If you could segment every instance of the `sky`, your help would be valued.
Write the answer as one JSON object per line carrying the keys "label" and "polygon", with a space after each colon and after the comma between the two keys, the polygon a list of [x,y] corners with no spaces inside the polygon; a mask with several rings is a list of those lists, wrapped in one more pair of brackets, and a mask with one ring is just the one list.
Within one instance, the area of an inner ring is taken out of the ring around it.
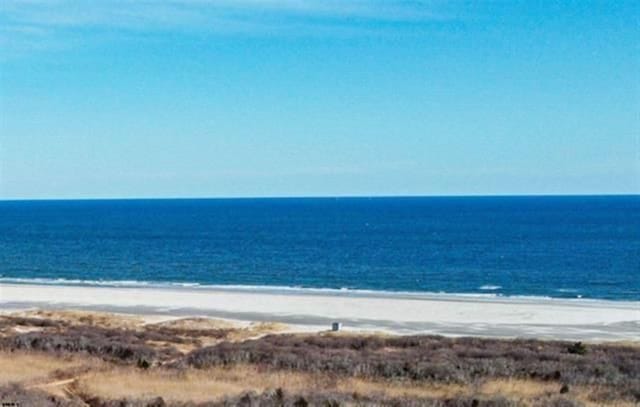
{"label": "sky", "polygon": [[0,5],[0,199],[194,197],[563,194],[640,194],[640,1],[583,1],[199,0],[1,0]]}

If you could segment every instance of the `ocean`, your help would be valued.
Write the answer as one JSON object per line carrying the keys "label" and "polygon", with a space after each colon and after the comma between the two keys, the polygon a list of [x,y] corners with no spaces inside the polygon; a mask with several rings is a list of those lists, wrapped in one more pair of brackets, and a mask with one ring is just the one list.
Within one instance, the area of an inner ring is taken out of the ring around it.
{"label": "ocean", "polygon": [[640,301],[640,196],[535,196],[526,197],[435,197],[129,200],[0,201],[0,282],[52,284],[197,287],[220,286],[344,292],[369,291],[452,294],[486,296],[518,296],[624,300]]}

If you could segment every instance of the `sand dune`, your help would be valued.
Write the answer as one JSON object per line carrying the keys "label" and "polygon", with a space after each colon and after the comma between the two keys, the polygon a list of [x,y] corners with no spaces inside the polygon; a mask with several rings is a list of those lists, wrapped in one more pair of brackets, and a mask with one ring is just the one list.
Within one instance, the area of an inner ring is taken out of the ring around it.
{"label": "sand dune", "polygon": [[613,301],[469,297],[449,295],[378,295],[374,293],[353,295],[327,292],[304,293],[263,290],[164,288],[142,288],[42,285],[0,284],[0,309],[11,310],[30,308],[63,309],[70,308],[119,312],[159,317],[184,316],[206,316],[241,321],[274,321],[288,324],[293,330],[310,331],[327,329],[333,320],[342,321],[346,330],[365,330],[404,334],[419,333],[505,337],[526,337],[586,340],[640,340],[640,303]]}

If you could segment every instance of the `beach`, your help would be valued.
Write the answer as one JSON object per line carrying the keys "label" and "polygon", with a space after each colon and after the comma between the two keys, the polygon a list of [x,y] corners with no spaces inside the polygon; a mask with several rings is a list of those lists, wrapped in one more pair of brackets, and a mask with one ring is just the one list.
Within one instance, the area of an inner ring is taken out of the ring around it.
{"label": "beach", "polygon": [[474,336],[504,338],[525,338],[596,341],[640,341],[640,302],[570,299],[530,298],[435,294],[425,294],[267,288],[219,287],[194,288],[184,287],[116,287],[16,284],[0,284],[0,309],[6,312],[28,309],[70,309],[113,312],[147,316],[155,319],[200,316],[225,319],[243,323],[266,321],[286,324],[291,332],[315,332],[327,330],[333,322],[341,322],[344,330],[360,332],[381,332],[393,334],[431,334],[449,336]]}
{"label": "beach", "polygon": [[[591,406],[635,406],[640,399],[637,385],[640,374],[639,307],[635,302],[406,293],[255,287],[199,287],[0,284],[0,401],[23,405],[62,406],[193,406],[203,407],[237,405],[307,406],[311,405],[530,406],[578,405]],[[340,332],[331,331],[331,322],[342,322]]]}

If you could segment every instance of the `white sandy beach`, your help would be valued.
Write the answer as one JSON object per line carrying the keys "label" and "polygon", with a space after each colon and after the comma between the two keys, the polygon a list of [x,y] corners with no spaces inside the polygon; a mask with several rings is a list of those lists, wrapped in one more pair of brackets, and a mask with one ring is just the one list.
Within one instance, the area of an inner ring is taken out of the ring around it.
{"label": "white sandy beach", "polygon": [[289,324],[294,331],[326,330],[332,321],[342,321],[345,330],[378,331],[401,334],[434,334],[460,336],[526,337],[597,341],[622,340],[640,340],[640,302],[546,299],[469,297],[452,295],[399,295],[373,293],[345,294],[337,292],[316,292],[211,288],[141,288],[16,284],[0,284],[0,310],[6,312],[27,308],[95,310],[169,317],[184,316],[207,316],[242,321],[275,321]]}

